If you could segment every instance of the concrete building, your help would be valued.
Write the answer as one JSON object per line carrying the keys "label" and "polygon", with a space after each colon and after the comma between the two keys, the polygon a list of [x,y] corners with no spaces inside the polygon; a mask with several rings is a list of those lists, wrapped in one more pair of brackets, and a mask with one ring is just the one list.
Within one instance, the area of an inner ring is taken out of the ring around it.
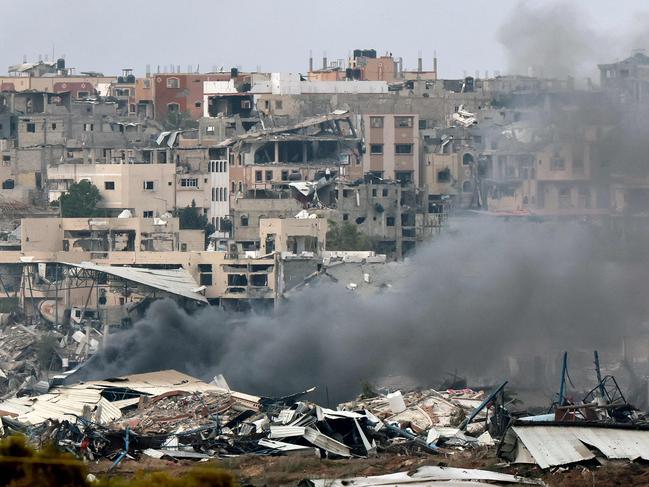
{"label": "concrete building", "polygon": [[122,210],[129,209],[133,215],[148,218],[152,218],[173,210],[176,206],[176,164],[60,164],[49,168],[48,175],[49,183],[48,187],[49,201],[56,201],[63,192],[67,191],[71,183],[87,180],[99,188],[102,199],[97,207],[105,210],[107,214],[117,216]]}
{"label": "concrete building", "polygon": [[419,150],[419,115],[413,114],[371,113],[362,116],[365,151],[362,164],[364,173],[370,173],[380,178],[396,180],[409,184],[420,185],[419,166],[420,157]]}

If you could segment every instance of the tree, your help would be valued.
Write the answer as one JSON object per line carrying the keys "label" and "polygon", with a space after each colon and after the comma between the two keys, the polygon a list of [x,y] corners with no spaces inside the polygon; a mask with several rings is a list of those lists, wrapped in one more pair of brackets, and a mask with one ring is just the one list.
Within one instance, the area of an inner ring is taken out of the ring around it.
{"label": "tree", "polygon": [[184,208],[179,208],[174,211],[174,215],[179,218],[180,229],[192,229],[203,230],[205,234],[205,244],[207,245],[209,236],[215,231],[215,227],[208,222],[207,216],[202,213],[196,206],[195,200],[192,200],[191,205]]}
{"label": "tree", "polygon": [[59,199],[59,203],[62,217],[90,217],[96,215],[96,206],[102,198],[98,188],[93,184],[87,180],[83,180],[78,183],[72,183],[67,192],[61,195]]}
{"label": "tree", "polygon": [[191,205],[184,208],[176,209],[174,213],[179,219],[180,229],[199,229],[203,230],[207,225],[207,216],[201,213],[196,206],[195,200],[192,200]]}
{"label": "tree", "polygon": [[370,238],[366,235],[358,231],[358,226],[345,222],[340,225],[335,222],[330,220],[329,227],[326,238],[326,246],[327,250],[350,250],[371,250],[373,246]]}

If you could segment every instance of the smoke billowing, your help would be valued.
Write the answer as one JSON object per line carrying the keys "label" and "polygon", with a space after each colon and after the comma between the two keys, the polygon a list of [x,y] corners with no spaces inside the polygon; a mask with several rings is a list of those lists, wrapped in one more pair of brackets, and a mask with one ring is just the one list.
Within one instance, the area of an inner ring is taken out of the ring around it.
{"label": "smoke billowing", "polygon": [[629,56],[633,49],[649,49],[649,35],[647,28],[648,12],[634,12],[631,24],[616,32],[609,32],[598,28],[588,12],[574,2],[560,1],[535,4],[528,2],[520,2],[512,11],[507,20],[498,30],[497,37],[505,49],[508,63],[508,71],[512,74],[529,75],[531,70],[535,76],[551,78],[565,78],[569,76],[580,78],[590,77],[596,80],[598,76],[597,63],[608,63]]}
{"label": "smoke billowing", "polygon": [[[86,369],[90,376],[100,377],[168,368],[174,368],[207,378],[222,372],[234,389],[260,394],[291,393],[312,385],[328,388],[333,399],[347,399],[358,391],[361,382],[400,373],[429,386],[454,369],[478,380],[503,379],[505,356],[541,355],[566,349],[620,349],[620,337],[634,330],[646,314],[644,259],[627,254],[622,243],[603,236],[607,233],[586,225],[572,224],[501,222],[481,219],[460,224],[458,229],[432,242],[407,263],[406,277],[384,293],[365,297],[343,288],[346,283],[323,283],[298,294],[271,316],[253,315],[233,317],[211,308],[189,316],[170,301],[154,302],[146,316],[130,330],[111,337],[110,345],[91,360]],[[632,272],[620,256],[634,258]]]}

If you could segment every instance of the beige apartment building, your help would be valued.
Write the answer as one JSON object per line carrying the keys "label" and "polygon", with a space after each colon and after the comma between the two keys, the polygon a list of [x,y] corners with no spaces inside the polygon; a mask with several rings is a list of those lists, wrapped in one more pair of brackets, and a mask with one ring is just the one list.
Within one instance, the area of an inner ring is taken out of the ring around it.
{"label": "beige apartment building", "polygon": [[0,291],[20,297],[26,312],[35,313],[45,305],[62,316],[74,307],[97,309],[97,315],[122,319],[140,300],[167,296],[235,308],[254,305],[268,307],[274,305],[285,290],[300,283],[318,268],[319,257],[325,245],[327,222],[323,219],[275,219],[261,222],[264,242],[275,247],[265,255],[230,250],[226,252],[203,251],[203,232],[196,230],[180,230],[178,219],[110,218],[50,218],[46,219],[22,219],[20,249],[0,251],[0,266],[6,279],[0,285]]}
{"label": "beige apartment building", "polygon": [[88,180],[99,188],[102,199],[98,206],[106,210],[109,215],[117,215],[124,209],[130,210],[134,216],[151,218],[173,210],[176,206],[176,164],[61,164],[48,168],[49,190],[49,201],[56,201],[69,187],[71,183],[77,183],[83,180]]}
{"label": "beige apartment building", "polygon": [[362,164],[364,173],[371,173],[380,178],[398,180],[405,183],[420,184],[419,167],[419,139],[418,130],[420,117],[416,114],[367,114],[362,117],[365,147],[366,148]]}

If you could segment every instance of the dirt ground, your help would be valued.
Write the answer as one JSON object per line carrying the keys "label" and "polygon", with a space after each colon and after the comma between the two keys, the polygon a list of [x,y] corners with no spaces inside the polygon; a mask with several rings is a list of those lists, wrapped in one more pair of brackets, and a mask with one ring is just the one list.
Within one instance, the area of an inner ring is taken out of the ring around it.
{"label": "dirt ground", "polygon": [[[495,456],[493,450],[480,449],[441,453],[437,455],[415,455],[381,454],[369,459],[323,460],[315,457],[293,456],[263,456],[247,455],[198,463],[189,461],[176,462],[143,457],[138,461],[125,461],[115,470],[115,474],[129,477],[142,470],[149,471],[163,470],[173,475],[179,475],[196,466],[217,466],[231,471],[242,486],[295,486],[302,479],[326,478],[331,479],[346,477],[376,475],[405,471],[413,471],[423,465],[432,465],[468,468],[479,468],[543,479],[549,487],[638,486],[649,486],[649,465],[623,462],[588,468],[581,466],[545,472],[530,466],[515,467],[501,463]],[[89,465],[90,471],[99,476],[104,475],[111,464],[107,460]]]}

